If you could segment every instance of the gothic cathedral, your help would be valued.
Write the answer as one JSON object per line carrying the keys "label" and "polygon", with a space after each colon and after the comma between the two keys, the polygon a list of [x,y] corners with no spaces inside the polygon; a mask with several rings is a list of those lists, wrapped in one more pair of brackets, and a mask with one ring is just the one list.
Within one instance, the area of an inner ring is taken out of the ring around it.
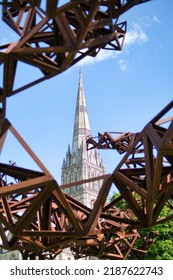
{"label": "gothic cathedral", "polygon": [[[86,146],[86,142],[87,136],[91,135],[90,125],[89,120],[84,91],[81,70],[80,73],[78,89],[74,122],[74,126],[72,144],[72,149],[69,144],[66,157],[63,161],[61,175],[62,185],[73,182],[87,179],[99,176],[105,174],[105,166],[103,162],[100,158],[99,153],[97,149],[93,150],[87,150]],[[90,208],[92,208],[95,201],[98,195],[101,186],[102,180],[71,187],[64,189],[64,191],[77,200]]]}

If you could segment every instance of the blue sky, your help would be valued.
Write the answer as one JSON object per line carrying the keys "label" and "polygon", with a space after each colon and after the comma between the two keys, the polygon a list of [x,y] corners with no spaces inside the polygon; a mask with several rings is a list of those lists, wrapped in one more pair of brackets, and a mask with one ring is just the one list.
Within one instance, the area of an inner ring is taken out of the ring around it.
{"label": "blue sky", "polygon": [[[106,131],[127,131],[138,132],[165,106],[173,99],[173,79],[172,75],[173,49],[172,29],[173,23],[173,19],[170,12],[173,10],[173,1],[166,5],[164,0],[153,0],[153,1],[134,7],[122,16],[121,20],[127,20],[128,24],[128,30],[123,50],[118,53],[108,52],[101,52],[96,59],[85,59],[65,72],[55,77],[14,96],[9,98],[7,104],[7,117],[43,163],[58,181],[60,184],[61,167],[63,159],[66,153],[68,144],[71,144],[72,139],[75,108],[80,68],[82,70],[84,87],[89,115],[91,128],[93,136],[97,136],[98,131],[102,133]],[[8,154],[5,149],[2,155],[2,160],[15,160],[19,166],[33,168],[27,157],[22,156],[17,145],[13,144],[13,140],[10,137],[6,144]],[[100,151],[107,168],[107,172],[112,172],[120,159],[116,151]],[[14,40],[13,32],[1,22],[1,26],[0,43],[10,42]],[[24,72],[21,68],[20,70],[17,82],[21,82],[25,78],[33,76],[35,71]]]}

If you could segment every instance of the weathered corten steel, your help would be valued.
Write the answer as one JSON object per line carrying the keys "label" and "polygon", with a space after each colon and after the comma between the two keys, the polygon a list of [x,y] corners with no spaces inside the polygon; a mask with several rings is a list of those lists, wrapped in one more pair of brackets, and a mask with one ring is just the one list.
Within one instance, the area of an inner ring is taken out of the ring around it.
{"label": "weathered corten steel", "polygon": [[76,259],[83,258],[89,256],[94,256],[99,258],[100,259],[115,259],[124,260],[128,258],[132,250],[137,251],[141,253],[146,254],[146,251],[140,250],[135,248],[134,246],[135,242],[139,236],[139,235],[136,230],[134,230],[129,233],[124,231],[116,231],[116,232],[112,237],[109,233],[106,235],[97,236],[97,239],[85,240],[86,239],[76,241],[73,248],[73,244],[71,244],[71,249]]}
{"label": "weathered corten steel", "polygon": [[[164,109],[147,124],[141,132],[133,135],[133,142],[129,141],[129,146],[125,155],[112,174],[110,178],[113,181],[109,185],[113,185],[119,190],[120,194],[110,203],[103,208],[102,213],[107,210],[110,214],[111,207],[123,200],[125,200],[133,218],[129,223],[129,226],[136,228],[142,227],[146,227],[160,223],[172,218],[173,214],[162,219],[161,215],[162,209],[166,205],[173,211],[173,200],[172,202],[173,194],[173,101],[171,101]],[[119,150],[119,145],[110,146],[109,142],[106,147]],[[97,144],[94,140],[94,146],[100,148],[100,140]],[[92,138],[90,138],[88,143],[92,143]],[[104,136],[109,135],[105,132]],[[114,139],[115,144],[118,142]],[[113,141],[111,137],[109,141]],[[106,184],[105,189],[108,185]]]}
{"label": "weathered corten steel", "polygon": [[[87,150],[94,149],[94,148],[101,149],[114,149],[120,154],[127,152],[128,148],[129,150],[130,145],[132,145],[134,141],[134,137],[135,137],[134,133],[128,132],[105,132],[104,134],[98,133],[98,137],[97,137],[88,136],[87,141]],[[114,136],[115,134],[119,134],[119,136],[115,138]],[[97,142],[96,139],[96,137],[97,138]]]}
{"label": "weathered corten steel", "polygon": [[[65,248],[72,247],[76,257],[84,256],[84,252],[88,252],[88,255],[93,255],[106,258],[107,257],[121,259],[129,255],[130,250],[133,248],[134,242],[138,237],[138,232],[131,230],[126,231],[125,219],[131,219],[130,214],[127,214],[115,207],[113,215],[118,221],[107,219],[105,212],[103,216],[101,211],[98,211],[97,218],[93,217],[92,210],[61,191],[58,185],[52,176],[40,162],[35,155],[18,134],[12,125],[6,120],[8,128],[20,142],[29,154],[40,167],[42,171],[38,172],[18,167],[15,165],[0,164],[1,175],[0,200],[0,232],[2,241],[1,248],[9,250],[20,250],[24,258],[30,257],[38,255],[41,258],[54,258]],[[111,176],[105,175],[105,183]],[[123,224],[117,219],[124,217]],[[15,183],[8,180],[8,177],[13,178]],[[81,249],[81,254],[79,254],[79,246]],[[97,177],[91,180],[97,180]]]}
{"label": "weathered corten steel", "polygon": [[[121,153],[126,152],[125,156],[113,173],[103,176],[103,185],[92,210],[62,192],[67,185],[59,186],[53,177],[11,124],[5,117],[6,98],[47,79],[52,77],[64,71],[88,55],[96,56],[101,49],[120,51],[122,47],[126,30],[126,22],[119,22],[119,16],[135,5],[149,1],[147,0],[84,1],[84,0],[71,1],[59,8],[58,1],[17,0],[11,1],[3,1],[3,20],[16,32],[19,37],[18,41],[0,46],[0,64],[3,68],[3,84],[0,90],[0,150],[2,150],[8,132],[12,133],[15,138],[36,164],[41,171],[37,171],[19,167],[14,164],[0,163],[0,224],[1,248],[9,250],[19,249],[25,258],[31,253],[42,258],[48,257],[52,258],[59,254],[65,247],[72,247],[77,258],[87,255],[94,255],[103,258],[123,259],[127,258],[139,233],[133,229],[157,223],[159,214],[166,203],[171,207],[172,189],[172,124],[167,128],[163,128],[157,121],[172,108],[172,103],[147,125],[141,133],[133,135],[129,134],[124,136],[115,147]],[[41,77],[34,81],[26,82],[21,88],[15,88],[14,84],[20,62],[38,68]],[[116,185],[121,194],[110,203],[106,201],[112,185]],[[123,199],[128,203],[126,212],[120,211],[116,205]],[[70,183],[80,185],[86,181]],[[99,178],[91,178],[91,182]],[[157,148],[157,154],[153,151]]]}

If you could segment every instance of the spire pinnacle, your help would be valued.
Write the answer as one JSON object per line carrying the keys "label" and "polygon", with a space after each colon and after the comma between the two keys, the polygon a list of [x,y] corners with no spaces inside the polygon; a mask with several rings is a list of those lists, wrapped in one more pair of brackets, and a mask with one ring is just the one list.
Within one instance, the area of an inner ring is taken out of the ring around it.
{"label": "spire pinnacle", "polygon": [[79,148],[80,148],[83,142],[86,142],[86,137],[91,134],[90,129],[89,119],[88,114],[86,103],[85,95],[83,85],[82,75],[82,71],[80,70],[79,74],[79,78],[78,91],[76,104],[75,117],[74,126],[73,137],[72,148],[72,152],[74,152]]}

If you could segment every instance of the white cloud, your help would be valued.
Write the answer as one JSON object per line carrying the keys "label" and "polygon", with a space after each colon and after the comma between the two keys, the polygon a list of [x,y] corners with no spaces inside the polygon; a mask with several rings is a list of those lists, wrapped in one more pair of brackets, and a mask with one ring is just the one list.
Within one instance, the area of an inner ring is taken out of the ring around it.
{"label": "white cloud", "polygon": [[87,56],[83,59],[80,61],[79,61],[77,65],[80,66],[86,65],[87,64],[91,64],[105,60],[115,58],[116,54],[116,52],[114,51],[110,51],[102,49],[101,49],[99,53],[98,53],[96,57]]}
{"label": "white cloud", "polygon": [[[136,44],[140,44],[145,43],[148,41],[148,37],[146,33],[142,30],[142,28],[138,23],[134,24],[132,29],[126,33],[123,49],[127,50],[128,48],[129,47]],[[79,66],[82,66],[90,64],[93,64],[102,61],[116,58],[118,54],[122,53],[120,52],[109,50],[103,50],[103,49],[96,55],[98,56],[94,57],[87,56],[76,64]],[[122,71],[126,71],[128,70],[127,61],[126,61],[122,59],[118,62],[120,68]]]}
{"label": "white cloud", "polygon": [[146,16],[145,16],[140,19],[140,23],[141,25],[146,27],[150,27],[153,23],[160,24],[161,22],[157,16],[156,15],[152,17]]}
{"label": "white cloud", "polygon": [[120,70],[122,70],[124,72],[128,71],[128,66],[127,61],[126,61],[122,59],[121,58],[118,62],[118,63]]}
{"label": "white cloud", "polygon": [[153,22],[159,23],[160,25],[161,21],[157,18],[159,17],[155,16],[153,18]]}
{"label": "white cloud", "polygon": [[96,58],[98,62],[99,61],[102,61],[106,59],[115,58],[116,54],[116,53],[117,52],[113,51],[108,50],[110,51],[102,49],[98,54]]}
{"label": "white cloud", "polygon": [[[147,43],[149,38],[148,37],[146,33],[144,32],[142,28],[139,24],[135,23],[134,25],[133,23],[133,28],[131,30],[127,31],[125,38],[124,45],[123,49],[125,50],[126,54],[128,54],[128,48],[136,44],[142,44]],[[118,62],[119,67],[121,71],[125,72],[129,71],[128,64],[128,60],[122,59],[121,58]]]}
{"label": "white cloud", "polygon": [[140,44],[142,43],[146,43],[148,41],[148,37],[146,33],[144,32],[139,24],[134,24],[133,29],[132,29],[126,33],[124,44],[124,46],[127,46],[125,47],[132,45],[136,43]]}

